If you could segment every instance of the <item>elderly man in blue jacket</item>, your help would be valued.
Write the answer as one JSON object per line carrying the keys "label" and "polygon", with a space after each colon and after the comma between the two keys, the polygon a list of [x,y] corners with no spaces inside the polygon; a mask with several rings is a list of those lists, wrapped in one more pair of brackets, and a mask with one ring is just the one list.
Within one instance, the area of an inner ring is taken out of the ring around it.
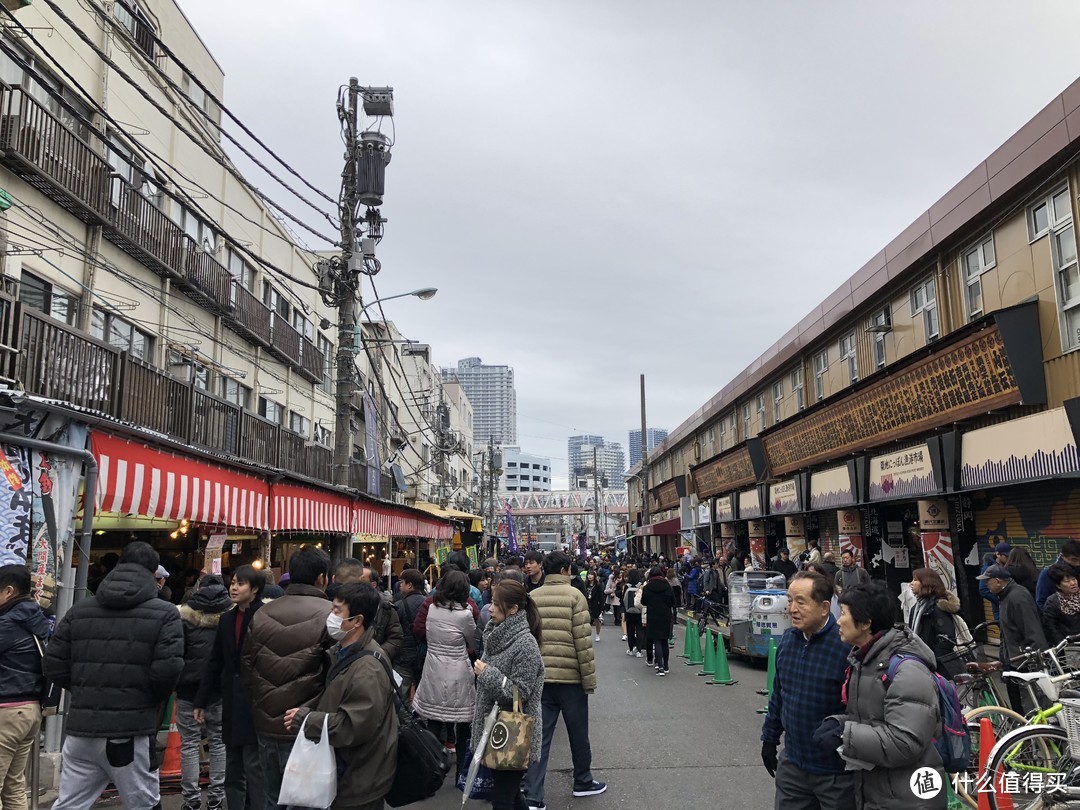
{"label": "elderly man in blue jacket", "polygon": [[[836,752],[823,749],[814,739],[814,733],[826,717],[846,712],[842,694],[851,647],[841,641],[837,623],[831,612],[833,585],[821,574],[805,571],[796,573],[788,587],[788,609],[792,627],[785,632],[778,648],[771,695],[761,735],[763,764],[775,780],[775,810],[855,810],[853,778]],[[777,754],[783,736],[784,750]]]}

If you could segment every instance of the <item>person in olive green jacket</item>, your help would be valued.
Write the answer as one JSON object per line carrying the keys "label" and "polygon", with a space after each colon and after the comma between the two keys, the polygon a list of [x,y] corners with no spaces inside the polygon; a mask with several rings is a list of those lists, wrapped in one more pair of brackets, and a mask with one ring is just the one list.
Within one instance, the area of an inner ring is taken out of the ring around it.
{"label": "person in olive green jacket", "polygon": [[544,784],[553,736],[560,714],[565,718],[574,766],[573,795],[579,797],[601,794],[608,788],[606,783],[594,780],[591,768],[591,750],[588,728],[588,696],[596,690],[596,677],[591,620],[587,599],[570,583],[571,560],[563,552],[551,552],[543,560],[545,583],[529,593],[540,614],[542,633],[541,654],[545,671],[542,699],[542,743],[540,760],[530,764],[524,783],[524,791],[530,808],[544,808]]}
{"label": "person in olive green jacket", "polygon": [[376,618],[382,601],[379,595],[369,584],[351,583],[339,587],[334,595],[332,616],[340,642],[330,650],[332,665],[327,675],[326,686],[315,709],[302,706],[285,711],[284,726],[290,733],[298,733],[306,717],[303,732],[308,739],[319,741],[326,720],[329,741],[334,750],[338,765],[338,787],[332,809],[380,810],[394,779],[397,753],[398,721],[390,672],[380,659],[390,662],[374,639]]}

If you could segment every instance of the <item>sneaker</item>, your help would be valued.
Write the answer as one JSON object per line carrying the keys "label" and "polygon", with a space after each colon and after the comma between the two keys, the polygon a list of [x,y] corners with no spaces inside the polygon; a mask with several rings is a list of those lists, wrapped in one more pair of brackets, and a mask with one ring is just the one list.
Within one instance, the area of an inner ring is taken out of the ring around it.
{"label": "sneaker", "polygon": [[627,637],[624,633],[621,638],[621,640],[625,642],[627,639]]}
{"label": "sneaker", "polygon": [[601,639],[599,635],[594,636],[594,640],[595,642],[599,642]]}
{"label": "sneaker", "polygon": [[636,657],[640,658],[643,657],[643,653],[641,650],[637,650],[635,654],[637,656]]}
{"label": "sneaker", "polygon": [[628,656],[632,656],[634,654],[634,650],[629,648],[625,651]]}
{"label": "sneaker", "polygon": [[659,668],[657,670],[657,674],[662,677],[665,676],[667,671],[663,669]]}
{"label": "sneaker", "polygon": [[544,804],[528,804],[529,810],[547,810],[546,805]]}
{"label": "sneaker", "polygon": [[597,795],[604,793],[607,788],[607,783],[594,780],[591,784],[582,786],[575,786],[573,792],[573,796],[578,797]]}

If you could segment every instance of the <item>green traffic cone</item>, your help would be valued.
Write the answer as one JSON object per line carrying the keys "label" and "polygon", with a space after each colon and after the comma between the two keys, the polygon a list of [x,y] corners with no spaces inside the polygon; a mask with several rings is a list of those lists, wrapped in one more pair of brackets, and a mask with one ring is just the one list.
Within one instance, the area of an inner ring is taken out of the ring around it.
{"label": "green traffic cone", "polygon": [[[775,675],[775,665],[777,649],[775,637],[770,636],[769,651],[767,668],[766,687],[764,690],[758,690],[758,694],[771,698],[771,694]],[[763,708],[758,710],[758,714],[767,714],[768,710],[768,704]]]}
{"label": "green traffic cone", "polygon": [[705,640],[704,663],[702,671],[697,674],[701,676],[709,676],[714,675],[716,670],[715,649],[715,640],[712,630],[707,628],[705,635]]}
{"label": "green traffic cone", "polygon": [[691,636],[691,643],[690,656],[686,663],[687,666],[695,666],[703,664],[704,660],[702,655],[701,638],[695,625],[695,631]]}
{"label": "green traffic cone", "polygon": [[725,638],[717,631],[716,638],[716,643],[715,672],[711,685],[732,685],[737,682],[731,679],[729,664],[727,658]]}
{"label": "green traffic cone", "polygon": [[695,621],[691,618],[688,618],[685,627],[686,629],[684,641],[684,648],[683,653],[678,657],[690,658],[691,643],[691,636],[696,634],[697,629]]}

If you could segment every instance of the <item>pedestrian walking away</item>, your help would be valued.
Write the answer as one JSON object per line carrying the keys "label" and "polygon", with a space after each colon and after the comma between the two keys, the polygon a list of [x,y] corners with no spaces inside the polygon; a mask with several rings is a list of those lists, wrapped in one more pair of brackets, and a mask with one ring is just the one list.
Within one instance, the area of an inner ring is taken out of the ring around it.
{"label": "pedestrian walking away", "polygon": [[126,809],[151,810],[160,804],[160,790],[156,764],[155,738],[163,705],[172,693],[184,666],[184,632],[177,606],[160,598],[154,575],[159,565],[158,553],[146,542],[134,541],[125,546],[114,570],[104,578],[94,597],[76,602],[60,621],[46,652],[43,670],[46,677],[70,692],[58,796],[52,810],[89,810],[110,782],[115,786]]}
{"label": "pedestrian walking away", "polygon": [[573,762],[573,794],[579,798],[606,792],[607,783],[593,779],[591,747],[589,737],[589,695],[596,690],[596,675],[590,617],[586,600],[570,582],[571,559],[563,552],[552,552],[544,558],[545,585],[530,592],[541,618],[542,637],[541,652],[545,672],[542,699],[542,739],[540,760],[530,764],[525,780],[525,792],[530,808],[545,810],[544,786],[552,742],[560,715],[565,720]]}
{"label": "pedestrian walking away", "polygon": [[641,607],[640,603],[642,574],[639,570],[635,569],[630,571],[623,596],[627,649],[627,655],[635,655],[641,657],[646,643],[642,626]]}
{"label": "pedestrian walking away", "polygon": [[649,573],[649,578],[642,590],[641,598],[643,610],[647,611],[648,623],[645,629],[646,643],[652,644],[656,674],[663,677],[668,673],[669,655],[670,649],[668,641],[673,629],[673,614],[675,606],[674,594],[660,567],[653,567]]}

